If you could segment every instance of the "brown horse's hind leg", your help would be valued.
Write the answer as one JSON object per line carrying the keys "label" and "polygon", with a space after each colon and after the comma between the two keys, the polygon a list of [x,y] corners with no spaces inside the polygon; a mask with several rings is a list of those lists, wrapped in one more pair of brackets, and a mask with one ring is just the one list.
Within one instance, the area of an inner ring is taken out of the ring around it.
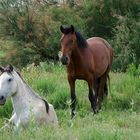
{"label": "brown horse's hind leg", "polygon": [[[96,93],[96,101],[98,99],[98,96],[99,94],[98,93],[99,92],[99,86],[100,86],[100,78],[96,79],[96,90],[95,90],[95,93]],[[97,102],[97,101],[96,102]]]}
{"label": "brown horse's hind leg", "polygon": [[[100,92],[99,90],[100,86],[100,82],[101,78],[98,78],[96,81],[96,91],[95,89],[96,96],[96,100],[98,106],[99,96],[99,92]],[[108,95],[108,91],[107,82],[105,82],[103,94],[103,100],[104,98],[105,97]]]}
{"label": "brown horse's hind leg", "polygon": [[[91,105],[92,110],[93,109],[94,114],[96,114],[97,113],[96,108],[96,85],[94,81],[93,83],[93,80],[89,81],[88,80],[89,92],[89,97],[88,95]],[[94,85],[92,84],[94,83]]]}
{"label": "brown horse's hind leg", "polygon": [[75,88],[75,79],[71,78],[73,77],[68,76],[68,79],[70,87],[71,101],[71,117],[73,118],[75,115],[75,111],[76,101]]}
{"label": "brown horse's hind leg", "polygon": [[104,86],[104,93],[103,97],[105,97],[109,94],[108,93],[107,81],[106,82]]}
{"label": "brown horse's hind leg", "polygon": [[104,75],[101,76],[100,79],[99,87],[98,92],[97,103],[98,109],[101,109],[102,101],[103,103],[103,98],[107,96],[108,92],[107,83],[108,72],[105,72]]}

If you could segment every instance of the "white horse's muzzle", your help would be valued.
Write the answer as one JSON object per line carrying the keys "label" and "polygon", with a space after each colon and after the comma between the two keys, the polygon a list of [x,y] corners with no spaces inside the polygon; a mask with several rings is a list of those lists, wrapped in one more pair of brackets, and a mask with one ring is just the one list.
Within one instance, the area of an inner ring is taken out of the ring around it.
{"label": "white horse's muzzle", "polygon": [[0,96],[0,105],[4,105],[6,101],[6,98],[4,96]]}

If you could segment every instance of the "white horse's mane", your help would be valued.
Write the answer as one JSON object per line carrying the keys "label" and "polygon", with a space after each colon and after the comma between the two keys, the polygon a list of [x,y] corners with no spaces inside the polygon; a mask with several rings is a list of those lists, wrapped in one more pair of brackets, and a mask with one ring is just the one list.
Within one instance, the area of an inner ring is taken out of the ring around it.
{"label": "white horse's mane", "polygon": [[31,94],[38,98],[43,99],[37,94],[36,93],[28,84],[27,84],[25,80],[18,71],[17,71],[14,67],[13,72],[16,72],[13,74],[17,73],[15,74],[20,78],[27,88],[29,92],[29,94]]}
{"label": "white horse's mane", "polygon": [[13,67],[13,72],[11,73],[12,75],[17,77],[19,81],[20,79],[26,87],[26,88],[28,92],[28,94],[30,94],[36,98],[38,98],[44,101],[46,106],[46,110],[48,113],[49,107],[48,102],[44,99],[43,99],[30,87],[26,82],[19,72],[14,68]]}

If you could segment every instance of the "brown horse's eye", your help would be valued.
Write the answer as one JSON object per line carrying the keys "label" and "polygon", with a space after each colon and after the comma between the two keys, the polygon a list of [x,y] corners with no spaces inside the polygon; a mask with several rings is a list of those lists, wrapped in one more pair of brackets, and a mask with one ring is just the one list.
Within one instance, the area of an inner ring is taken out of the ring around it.
{"label": "brown horse's eye", "polygon": [[73,45],[74,41],[72,40],[71,39],[68,43],[68,47],[70,45]]}
{"label": "brown horse's eye", "polygon": [[73,40],[69,41],[72,43],[75,41]]}

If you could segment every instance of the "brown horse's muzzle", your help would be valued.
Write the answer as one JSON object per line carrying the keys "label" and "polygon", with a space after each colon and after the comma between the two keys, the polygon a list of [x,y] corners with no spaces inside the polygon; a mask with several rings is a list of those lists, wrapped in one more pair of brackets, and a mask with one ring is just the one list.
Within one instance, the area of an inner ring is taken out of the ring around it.
{"label": "brown horse's muzzle", "polygon": [[61,60],[61,61],[63,65],[67,65],[68,64],[68,60],[69,60],[67,55],[63,55],[60,60]]}

